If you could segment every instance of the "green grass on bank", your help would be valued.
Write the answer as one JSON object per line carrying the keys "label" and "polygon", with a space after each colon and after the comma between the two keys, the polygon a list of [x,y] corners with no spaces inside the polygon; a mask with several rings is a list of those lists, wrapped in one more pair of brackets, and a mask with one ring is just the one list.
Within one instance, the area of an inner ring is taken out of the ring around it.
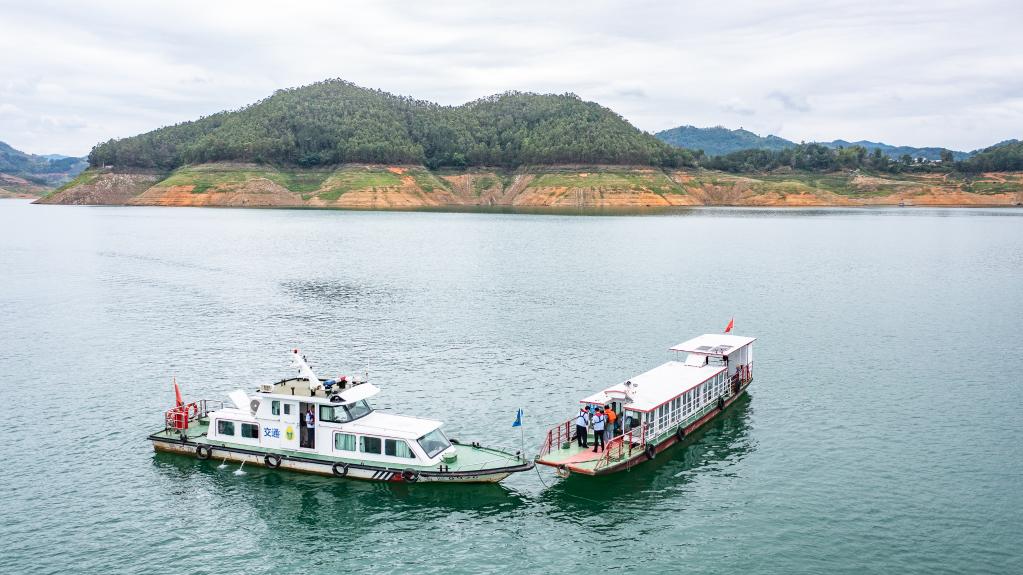
{"label": "green grass on bank", "polygon": [[591,189],[613,189],[646,190],[660,194],[686,194],[685,190],[678,184],[669,178],[663,171],[655,169],[633,170],[617,170],[597,169],[590,171],[583,169],[569,171],[550,171],[539,174],[529,186],[536,188],[557,187]]}

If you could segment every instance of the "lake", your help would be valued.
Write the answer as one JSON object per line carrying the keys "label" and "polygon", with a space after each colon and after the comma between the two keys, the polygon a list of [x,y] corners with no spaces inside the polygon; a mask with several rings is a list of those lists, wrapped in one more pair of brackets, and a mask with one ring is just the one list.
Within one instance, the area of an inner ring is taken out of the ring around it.
{"label": "lake", "polygon": [[[665,572],[808,573],[1020,573],[1023,569],[1023,209],[694,209],[654,214],[526,214],[39,206],[0,200],[0,404],[8,411],[1,450],[6,488],[0,519],[0,573],[343,573]],[[154,453],[146,438],[173,402],[172,376],[187,397],[226,399],[226,393],[291,374],[286,351],[299,346],[322,375],[367,371],[381,389],[376,408],[442,419],[450,437],[518,449],[523,438],[511,425],[518,407],[525,411],[524,444],[534,454],[547,427],[568,418],[581,397],[668,360],[667,348],[700,333],[721,331],[734,315],[736,334],[758,336],[750,395],[690,439],[629,472],[607,477],[558,479],[546,468],[513,476],[499,485],[389,485],[246,468],[243,475],[186,457]]]}

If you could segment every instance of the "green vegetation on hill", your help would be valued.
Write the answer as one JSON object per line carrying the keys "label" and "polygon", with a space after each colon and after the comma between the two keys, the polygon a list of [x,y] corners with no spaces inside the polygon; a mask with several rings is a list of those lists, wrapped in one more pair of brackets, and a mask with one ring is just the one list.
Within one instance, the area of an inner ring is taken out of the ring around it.
{"label": "green vegetation on hill", "polygon": [[30,154],[20,151],[3,142],[0,142],[0,172],[20,177],[38,184],[48,186],[57,186],[72,179],[84,170],[88,164],[83,158],[79,158],[59,156],[42,156]]}
{"label": "green vegetation on hill", "polygon": [[98,144],[88,157],[92,166],[135,167],[173,169],[186,164],[237,161],[310,167],[347,163],[424,164],[429,167],[498,166],[509,168],[527,164],[630,164],[674,167],[693,164],[692,153],[666,144],[638,130],[614,112],[571,94],[550,95],[510,92],[451,107],[363,88],[340,80],[331,80],[279,92],[250,106],[155,130],[138,136]]}
{"label": "green vegetation on hill", "polygon": [[1016,140],[1010,140],[977,152],[968,159],[957,163],[957,169],[966,172],[1004,171],[1018,171],[1023,170],[1023,142]]}
{"label": "green vegetation on hill", "polygon": [[[796,147],[797,143],[772,135],[764,137],[743,129],[731,130],[723,127],[699,128],[692,126],[681,126],[656,133],[656,137],[672,145],[695,150],[702,150],[706,156],[719,156],[747,150],[782,150]],[[872,152],[876,149],[892,159],[900,160],[907,155],[914,160],[918,158],[933,161],[945,159],[944,153],[950,151],[936,147],[926,147],[894,146],[883,143],[863,140],[855,142],[840,140],[834,140],[829,142],[817,142],[825,147],[834,149],[860,147]],[[952,160],[963,160],[971,154],[951,150]]]}
{"label": "green vegetation on hill", "polygon": [[763,137],[743,129],[731,130],[720,126],[708,128],[699,128],[692,126],[681,126],[655,133],[655,137],[669,144],[693,150],[702,150],[707,156],[716,156],[747,149],[757,149],[778,150],[793,147],[795,143],[779,137],[771,135]]}

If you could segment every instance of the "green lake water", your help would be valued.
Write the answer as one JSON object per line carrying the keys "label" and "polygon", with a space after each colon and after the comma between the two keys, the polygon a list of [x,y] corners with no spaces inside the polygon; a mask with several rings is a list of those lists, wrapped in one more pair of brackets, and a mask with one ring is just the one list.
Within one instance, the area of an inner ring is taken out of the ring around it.
{"label": "green lake water", "polygon": [[[0,573],[593,573],[1023,573],[1023,211],[1017,209],[693,209],[660,214],[584,215],[35,206],[9,199],[0,203],[0,402],[6,413],[0,455],[5,486],[0,515]],[[244,475],[187,457],[155,454],[146,439],[172,403],[171,376],[176,376],[188,398],[216,397],[290,374],[286,350],[300,346],[323,376],[364,371],[383,391],[374,404],[381,409],[442,419],[453,438],[518,449],[521,435],[511,425],[518,407],[525,411],[525,447],[534,454],[547,426],[567,419],[580,397],[666,361],[668,347],[700,333],[720,331],[734,315],[736,334],[757,336],[751,394],[683,445],[616,477],[559,479],[547,468],[513,476],[499,485],[389,485],[245,468]]]}

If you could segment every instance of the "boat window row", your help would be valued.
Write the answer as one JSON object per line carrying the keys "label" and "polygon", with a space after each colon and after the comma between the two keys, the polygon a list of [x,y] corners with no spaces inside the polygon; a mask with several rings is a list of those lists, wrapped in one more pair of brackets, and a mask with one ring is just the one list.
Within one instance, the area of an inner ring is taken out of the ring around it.
{"label": "boat window row", "polygon": [[251,423],[241,423],[229,420],[217,419],[217,434],[223,436],[236,436],[236,427],[240,426],[240,437],[251,439],[259,439],[259,425]]}
{"label": "boat window row", "polygon": [[373,436],[339,433],[334,434],[334,445],[336,451],[354,452],[403,458],[414,459],[416,456],[406,441],[400,439],[382,438]]}
{"label": "boat window row", "polygon": [[[271,414],[277,416],[281,415],[281,411],[282,403],[280,400],[272,400],[271,405]],[[291,413],[292,404],[285,402],[283,405],[283,411],[286,416]]]}
{"label": "boat window row", "polygon": [[726,373],[722,372],[708,381],[693,388],[660,406],[651,413],[650,420],[655,433],[660,433],[686,419],[725,393],[727,385]]}

